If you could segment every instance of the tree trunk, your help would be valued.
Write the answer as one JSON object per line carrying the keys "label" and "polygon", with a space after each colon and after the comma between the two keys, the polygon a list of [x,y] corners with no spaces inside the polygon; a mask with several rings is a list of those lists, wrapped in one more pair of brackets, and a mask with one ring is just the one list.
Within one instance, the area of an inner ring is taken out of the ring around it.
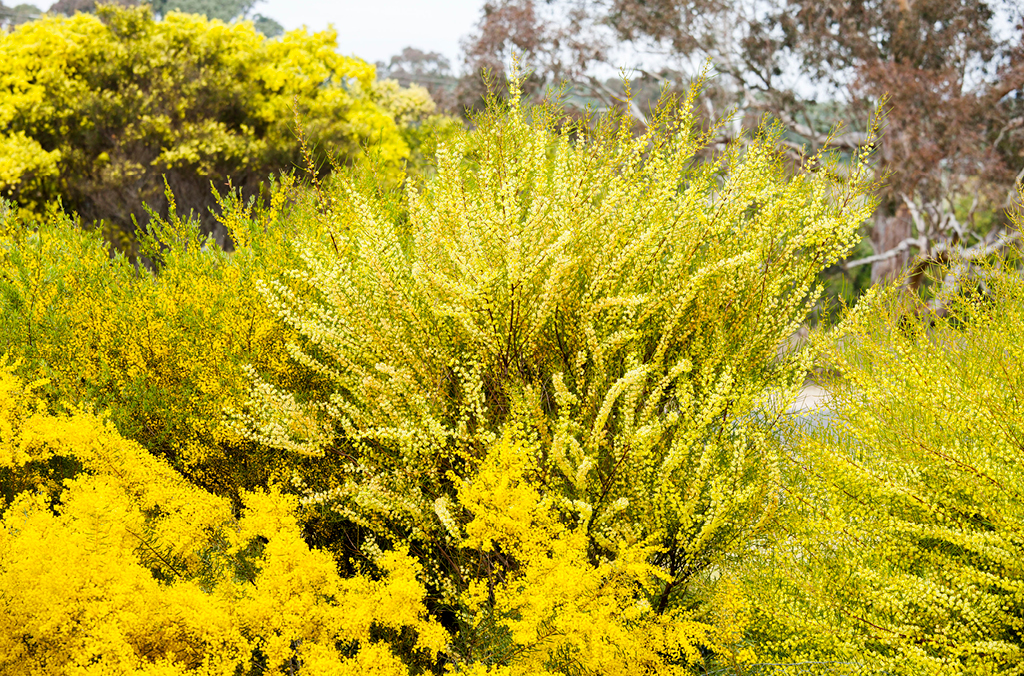
{"label": "tree trunk", "polygon": [[[912,221],[905,205],[899,203],[894,212],[892,204],[883,202],[876,209],[870,238],[875,254],[882,254],[895,248],[903,241],[912,235]],[[872,263],[872,284],[882,281],[889,281],[897,277],[910,260],[911,253],[908,249],[891,257]]]}

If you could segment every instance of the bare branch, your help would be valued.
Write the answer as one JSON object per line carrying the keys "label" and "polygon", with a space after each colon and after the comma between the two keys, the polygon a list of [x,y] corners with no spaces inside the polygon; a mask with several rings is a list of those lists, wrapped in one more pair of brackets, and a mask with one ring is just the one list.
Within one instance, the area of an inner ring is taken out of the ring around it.
{"label": "bare branch", "polygon": [[999,235],[995,242],[989,243],[982,242],[975,246],[965,249],[960,248],[958,254],[962,258],[969,261],[978,259],[996,253],[1010,244],[1020,239],[1022,234],[1020,231],[1007,232],[1005,231]]}
{"label": "bare branch", "polygon": [[904,203],[907,207],[916,228],[919,236],[924,236],[929,230],[924,218],[913,199],[904,192],[899,192],[900,196]]}
{"label": "bare branch", "polygon": [[[830,144],[831,147],[853,150],[857,150],[867,141],[868,137],[867,133],[863,132],[851,132],[832,137]],[[778,112],[780,118],[784,124],[796,133],[809,139],[815,143],[822,135],[813,130],[810,126],[797,122],[785,109]]]}
{"label": "bare branch", "polygon": [[882,253],[843,263],[843,269],[849,270],[862,265],[871,264],[880,261],[888,260],[897,256],[905,252],[912,246],[923,248],[921,241],[921,237],[905,238],[897,246]]}
{"label": "bare branch", "polygon": [[994,146],[998,146],[1004,137],[1006,133],[1024,125],[1024,116],[1018,116],[1010,120],[1003,126],[992,145]]}

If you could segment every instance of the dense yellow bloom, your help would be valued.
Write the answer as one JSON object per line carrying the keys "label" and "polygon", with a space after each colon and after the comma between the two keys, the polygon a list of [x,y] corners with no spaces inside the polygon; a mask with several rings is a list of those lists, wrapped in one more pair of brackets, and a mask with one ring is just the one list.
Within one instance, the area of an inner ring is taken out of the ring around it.
{"label": "dense yellow bloom", "polygon": [[50,14],[0,35],[0,194],[39,214],[58,198],[86,222],[102,220],[132,232],[132,214],[144,221],[143,201],[162,211],[164,181],[188,195],[197,211],[215,205],[208,188],[231,181],[252,191],[273,171],[288,170],[302,161],[294,129],[298,114],[309,136],[344,164],[373,164],[390,181],[400,181],[412,145],[421,143],[418,126],[433,114],[433,104],[425,90],[376,81],[374,65],[338,53],[334,30],[310,34],[304,28],[267,40],[249,22],[227,23],[172,11],[156,22],[148,9],[107,6],[96,15],[81,12],[70,18]]}
{"label": "dense yellow bloom", "polygon": [[233,674],[259,657],[272,667],[288,664],[307,674],[357,673],[372,661],[380,674],[406,674],[408,670],[390,648],[371,637],[374,626],[416,630],[419,648],[436,656],[448,639],[443,629],[426,618],[418,564],[398,549],[380,556],[381,579],[358,576],[340,579],[332,555],[306,546],[294,512],[298,501],[273,491],[245,494],[243,517],[234,520],[228,501],[194,487],[168,466],[91,414],[50,416],[26,387],[19,385],[6,365],[0,369],[0,414],[5,452],[2,470],[58,455],[76,459],[87,472],[65,481],[57,496],[25,490],[5,509],[0,530],[0,674],[69,674]]}
{"label": "dense yellow bloom", "polygon": [[476,618],[465,630],[464,641],[481,649],[470,673],[483,672],[482,665],[498,666],[496,673],[523,675],[546,673],[592,673],[629,675],[639,673],[685,673],[686,668],[705,663],[701,651],[733,658],[739,665],[755,661],[753,651],[737,649],[747,622],[735,608],[744,604],[739,588],[723,586],[717,617],[701,622],[681,611],[660,615],[637,594],[637,589],[652,588],[667,575],[649,562],[651,547],[638,543],[619,550],[616,560],[591,561],[585,524],[566,525],[550,498],[543,498],[530,480],[535,448],[508,433],[490,449],[472,482],[459,482],[458,500],[472,514],[461,546],[499,553],[489,564],[495,568],[480,572],[465,594],[464,605]]}

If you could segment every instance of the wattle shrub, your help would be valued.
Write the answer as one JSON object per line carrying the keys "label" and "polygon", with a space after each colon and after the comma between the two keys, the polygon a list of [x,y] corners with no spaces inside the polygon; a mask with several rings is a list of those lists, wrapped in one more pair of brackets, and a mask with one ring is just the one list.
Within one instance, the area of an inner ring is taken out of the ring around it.
{"label": "wattle shrub", "polygon": [[872,290],[832,332],[817,337],[818,358],[833,370],[826,424],[803,430],[787,464],[787,508],[782,511],[780,537],[758,550],[768,556],[751,558],[750,589],[757,590],[759,611],[753,636],[771,658],[783,661],[826,660],[845,664],[833,668],[841,673],[918,674],[1019,674],[1024,660],[1024,454],[1024,279],[1013,261],[1015,255],[967,275],[955,262],[937,273],[932,309],[897,285]]}
{"label": "wattle shrub", "polygon": [[[638,139],[615,113],[588,124],[566,120],[555,105],[524,109],[514,88],[510,102],[494,101],[475,128],[438,141],[434,171],[397,192],[386,171],[338,171],[330,180],[299,191],[287,177],[270,190],[267,205],[222,197],[221,219],[236,248],[224,253],[172,205],[138,237],[139,250],[156,262],[155,271],[141,270],[57,213],[40,223],[0,211],[0,339],[20,362],[6,382],[0,463],[8,499],[0,541],[0,585],[36,585],[39,595],[0,594],[17,627],[10,653],[44,670],[88,666],[106,646],[116,655],[113,671],[349,673],[362,670],[521,674],[665,674],[713,669],[745,670],[762,659],[746,634],[754,611],[736,576],[737,556],[764,538],[778,506],[783,468],[775,426],[805,374],[807,358],[777,348],[805,318],[817,296],[816,273],[844,256],[871,207],[863,166],[843,179],[827,157],[810,158],[806,174],[786,174],[774,126],[707,163],[695,159],[715,132],[696,129],[689,100],[666,100],[649,131]],[[71,562],[67,578],[49,578],[55,557]],[[69,611],[51,607],[64,583]]]}
{"label": "wattle shrub", "polygon": [[269,174],[304,164],[295,129],[297,115],[312,143],[330,150],[341,164],[365,164],[369,154],[388,180],[401,181],[411,142],[420,143],[418,127],[435,108],[423,88],[397,88],[393,82],[377,82],[373,65],[338,53],[335,33],[297,30],[271,41],[255,31],[251,22],[229,24],[171,11],[162,21],[155,21],[148,7],[127,8],[107,6],[96,15],[46,16],[0,36],[0,195],[39,215],[59,203],[87,225],[105,223],[109,235],[126,245],[135,233],[134,219],[148,221],[144,203],[166,217],[165,185],[170,187],[184,211],[194,210],[209,231],[217,224],[209,209],[217,207],[210,184],[222,191],[229,181],[248,196],[257,193]]}
{"label": "wattle shrub", "polygon": [[669,639],[659,628],[697,617],[701,587],[721,577],[727,558],[759,533],[774,513],[779,487],[779,447],[770,429],[802,382],[807,364],[797,354],[778,355],[778,347],[804,319],[818,296],[816,274],[845,255],[870,209],[863,166],[842,180],[826,157],[812,160],[815,170],[792,177],[783,170],[776,127],[766,126],[747,145],[735,144],[713,163],[694,160],[709,138],[693,125],[691,102],[666,101],[649,130],[637,139],[615,114],[588,125],[568,122],[555,106],[523,109],[515,89],[508,103],[493,101],[475,129],[438,146],[435,177],[407,190],[408,214],[363,185],[342,178],[321,204],[330,239],[299,243],[305,265],[286,276],[264,278],[259,285],[273,310],[303,338],[289,345],[289,353],[326,383],[319,393],[256,381],[250,403],[233,414],[237,430],[255,442],[309,456],[340,469],[317,481],[298,476],[293,483],[307,504],[348,532],[350,556],[358,558],[381,543],[405,543],[422,562],[437,605],[460,627],[453,651],[459,661],[604,672],[697,660],[685,646],[723,644],[688,631]]}

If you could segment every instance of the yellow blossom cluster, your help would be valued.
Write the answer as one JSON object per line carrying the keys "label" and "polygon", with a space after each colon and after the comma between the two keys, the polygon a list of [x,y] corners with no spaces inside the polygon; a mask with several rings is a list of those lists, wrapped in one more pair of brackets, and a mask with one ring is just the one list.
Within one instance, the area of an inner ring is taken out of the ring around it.
{"label": "yellow blossom cluster", "polygon": [[537,456],[530,443],[510,430],[490,449],[471,482],[458,481],[458,502],[472,517],[465,526],[460,547],[497,554],[481,562],[487,570],[476,569],[462,601],[469,618],[461,639],[467,652],[477,657],[466,673],[528,674],[597,673],[612,675],[685,673],[690,669],[704,665],[707,655],[728,656],[736,667],[751,664],[756,657],[752,649],[739,647],[746,624],[742,591],[734,585],[722,585],[716,605],[718,616],[700,620],[679,609],[660,615],[636,590],[654,591],[667,574],[649,562],[652,547],[641,542],[622,548],[615,559],[590,560],[585,524],[566,524],[550,495],[544,497],[531,479]]}
{"label": "yellow blossom cluster", "polygon": [[253,188],[271,172],[289,169],[302,160],[294,129],[297,114],[310,135],[345,164],[367,164],[367,151],[387,180],[400,181],[412,145],[422,143],[419,125],[431,118],[434,106],[426,90],[377,81],[374,66],[354,57],[338,54],[334,30],[310,34],[304,28],[267,40],[248,22],[226,23],[172,11],[157,22],[148,7],[102,6],[97,14],[49,15],[0,34],[0,187],[0,194],[39,215],[58,198],[88,223],[103,221],[133,235],[132,218],[145,219],[144,202],[160,211],[164,181],[189,194],[198,208],[214,205],[208,186],[228,182]]}
{"label": "yellow blossom cluster", "polygon": [[360,575],[340,578],[332,555],[306,546],[295,514],[297,500],[274,490],[244,494],[242,515],[235,519],[229,501],[197,488],[139,445],[121,438],[109,424],[89,413],[56,416],[3,364],[0,368],[0,472],[17,473],[54,455],[75,459],[84,471],[52,492],[25,489],[5,508],[0,528],[0,674],[232,674],[284,667],[301,674],[407,674],[407,666],[375,633],[379,626],[415,631],[417,647],[435,658],[448,641],[445,630],[427,618],[417,564],[401,549],[383,553],[376,563],[383,574],[379,580]]}

